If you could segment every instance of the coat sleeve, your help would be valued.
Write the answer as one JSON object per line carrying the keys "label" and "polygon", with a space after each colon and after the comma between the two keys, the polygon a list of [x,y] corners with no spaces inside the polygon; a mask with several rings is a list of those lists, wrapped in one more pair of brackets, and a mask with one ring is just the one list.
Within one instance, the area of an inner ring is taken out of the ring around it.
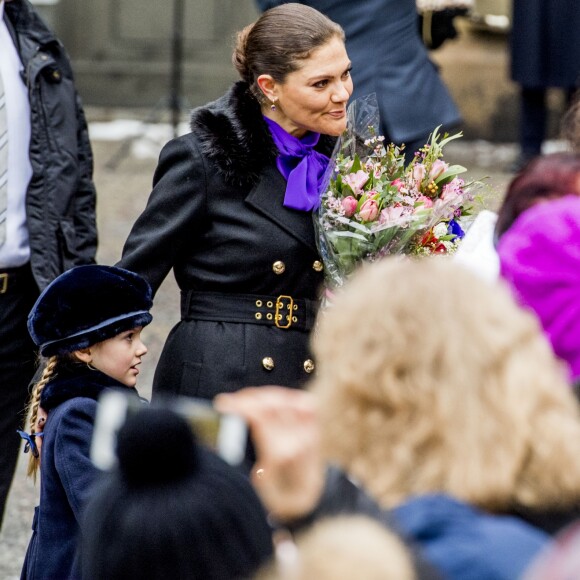
{"label": "coat sleeve", "polygon": [[134,225],[124,246],[121,261],[116,265],[135,272],[147,278],[155,293],[179,256],[193,239],[203,223],[207,212],[206,205],[207,180],[204,161],[191,134],[171,141],[163,148],[154,177],[153,189],[145,209]]}
{"label": "coat sleeve", "polygon": [[92,486],[100,472],[93,464],[90,458],[90,448],[97,406],[97,402],[89,399],[83,399],[83,402],[70,408],[61,418],[56,430],[55,439],[55,465],[67,497],[69,503],[77,521],[80,525],[82,512],[90,496]]}
{"label": "coat sleeve", "polygon": [[79,179],[74,201],[74,216],[75,230],[77,237],[77,251],[83,264],[94,263],[98,243],[96,219],[96,192],[93,180],[93,155],[88,133],[88,127],[79,95],[76,95],[78,156],[79,172]]}

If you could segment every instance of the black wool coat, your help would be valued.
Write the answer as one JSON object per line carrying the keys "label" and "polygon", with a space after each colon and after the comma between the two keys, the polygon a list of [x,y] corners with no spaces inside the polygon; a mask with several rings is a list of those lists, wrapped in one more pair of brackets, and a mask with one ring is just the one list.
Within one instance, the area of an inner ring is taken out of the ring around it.
{"label": "black wool coat", "polygon": [[[262,325],[253,322],[254,313],[239,301],[241,294],[247,297],[246,304],[251,304],[256,296],[276,297],[282,295],[315,301],[319,298],[323,277],[316,244],[312,213],[283,207],[286,182],[275,165],[277,151],[258,105],[245,82],[237,82],[223,97],[192,112],[191,132],[168,143],[162,151],[154,177],[154,187],[145,210],[136,222],[126,242],[119,265],[143,275],[156,291],[172,268],[182,293],[182,303],[187,301],[187,291],[201,292],[210,303],[210,316],[189,315],[187,308],[182,308],[182,321],[173,328],[166,343],[155,374],[153,394],[163,391],[206,398],[249,385],[276,384],[298,387],[310,376],[309,331],[296,328],[280,329],[272,324]],[[212,293],[219,293],[235,301],[227,317],[219,305],[212,308]],[[323,135],[316,148],[330,156],[335,139]]]}

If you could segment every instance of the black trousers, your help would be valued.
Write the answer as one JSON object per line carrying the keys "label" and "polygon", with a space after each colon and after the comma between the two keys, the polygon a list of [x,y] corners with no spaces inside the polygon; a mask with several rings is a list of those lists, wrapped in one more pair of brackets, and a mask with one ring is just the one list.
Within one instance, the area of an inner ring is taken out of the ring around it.
{"label": "black trousers", "polygon": [[25,414],[29,384],[34,374],[36,363],[36,349],[27,331],[27,316],[39,293],[28,265],[20,268],[0,270],[0,527],[4,514],[6,501],[16,466],[21,440],[16,431],[24,426]]}
{"label": "black trousers", "polygon": [[[543,142],[545,138],[548,113],[546,98],[547,98],[547,88],[530,88],[524,87],[521,89],[520,110],[520,123],[519,138],[521,153],[523,157],[530,158],[540,155]],[[573,87],[565,89],[566,102],[568,106],[571,104],[574,91]]]}

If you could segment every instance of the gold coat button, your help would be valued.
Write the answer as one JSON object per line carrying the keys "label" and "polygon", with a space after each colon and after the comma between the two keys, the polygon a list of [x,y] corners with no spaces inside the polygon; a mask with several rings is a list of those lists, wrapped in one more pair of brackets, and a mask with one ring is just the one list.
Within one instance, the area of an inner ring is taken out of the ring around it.
{"label": "gold coat button", "polygon": [[312,268],[317,272],[321,272],[323,269],[323,264],[321,261],[317,260],[313,262]]}
{"label": "gold coat button", "polygon": [[282,274],[285,270],[285,266],[284,262],[280,261],[276,261],[275,263],[274,261],[272,268],[274,273],[278,275]]}
{"label": "gold coat button", "polygon": [[275,365],[274,364],[274,360],[270,357],[264,357],[262,360],[262,364],[265,369],[269,371],[273,370]]}
{"label": "gold coat button", "polygon": [[308,360],[305,360],[303,366],[306,373],[310,374],[314,371],[315,367],[314,361],[310,359],[306,359]]}

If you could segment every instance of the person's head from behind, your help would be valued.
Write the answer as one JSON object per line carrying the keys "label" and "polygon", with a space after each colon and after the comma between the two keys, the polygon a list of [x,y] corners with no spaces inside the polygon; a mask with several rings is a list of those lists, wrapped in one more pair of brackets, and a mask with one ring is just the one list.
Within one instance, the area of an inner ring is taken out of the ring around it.
{"label": "person's head from behind", "polygon": [[522,213],[501,239],[498,245],[501,275],[512,287],[519,302],[536,314],[555,352],[568,366],[570,379],[577,382],[580,378],[580,196],[572,195],[539,204]]}
{"label": "person's head from behind", "polygon": [[[34,343],[39,347],[41,355],[46,357],[46,364],[40,380],[35,386],[31,396],[30,411],[31,435],[36,432],[36,417],[43,389],[60,366],[89,365],[92,370],[100,371],[127,387],[135,387],[141,359],[148,351],[141,339],[141,329],[151,322],[152,293],[149,284],[135,273],[119,268],[101,265],[88,265],[74,268],[62,274],[46,287],[37,300],[28,317],[28,329]],[[31,474],[36,473],[38,461],[32,454],[30,469]]]}
{"label": "person's head from behind", "polygon": [[91,580],[137,578],[163,580],[167,578],[216,579],[249,578],[272,554],[271,532],[264,509],[247,478],[207,450],[198,446],[186,420],[168,409],[145,408],[130,416],[119,432],[117,446],[118,466],[96,489],[87,507],[82,527],[83,577]]}
{"label": "person's head from behind", "polygon": [[318,373],[311,388],[318,397],[327,456],[336,461],[361,480],[384,506],[396,505],[412,494],[443,492],[488,509],[500,511],[521,503],[529,507],[577,499],[580,494],[578,456],[580,449],[580,425],[578,409],[562,370],[534,317],[517,306],[508,288],[489,284],[446,259],[410,260],[386,259],[362,269],[336,297],[332,307],[321,316],[314,344]]}
{"label": "person's head from behind", "polygon": [[278,558],[257,576],[255,580],[351,580],[355,578],[363,578],[367,580],[412,580],[416,577],[411,558],[403,542],[390,531],[378,522],[362,515],[342,515],[319,520],[297,536],[294,546],[285,542],[277,548]]}
{"label": "person's head from behind", "polygon": [[241,78],[248,83],[250,89],[261,105],[263,113],[296,137],[301,137],[308,131],[338,136],[346,129],[346,106],[353,89],[350,73],[351,64],[345,49],[344,33],[341,27],[313,8],[295,3],[287,3],[266,11],[255,23],[248,26],[238,34],[237,42],[233,55],[233,62]]}
{"label": "person's head from behind", "polygon": [[510,183],[505,197],[499,210],[495,228],[495,236],[498,241],[512,225],[519,215],[529,208],[541,202],[562,197],[571,194],[580,196],[580,152],[561,152],[537,157],[530,162]]}

